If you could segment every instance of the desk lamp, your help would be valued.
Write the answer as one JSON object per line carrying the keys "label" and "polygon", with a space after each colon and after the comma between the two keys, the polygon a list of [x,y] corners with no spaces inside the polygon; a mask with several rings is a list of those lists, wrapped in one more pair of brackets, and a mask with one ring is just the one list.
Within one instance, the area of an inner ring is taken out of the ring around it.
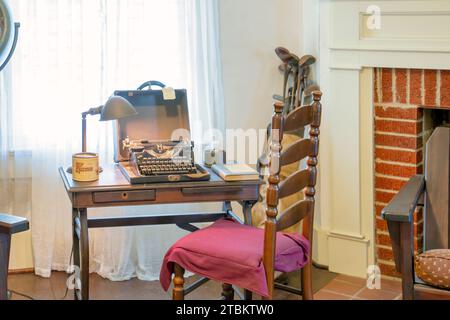
{"label": "desk lamp", "polygon": [[83,113],[82,114],[82,152],[85,153],[87,152],[87,116],[89,115],[93,116],[97,115],[101,115],[100,121],[104,122],[108,121],[117,120],[128,117],[133,116],[138,114],[134,107],[125,99],[119,96],[112,96],[106,103],[105,105],[97,108],[93,108]]}
{"label": "desk lamp", "polygon": [[[97,108],[92,108],[87,111],[82,113],[82,153],[87,153],[87,116],[101,115],[100,121],[104,122],[108,121],[117,120],[136,115],[138,114],[134,107],[125,99],[119,96],[111,96],[108,100],[104,105]],[[72,173],[72,168],[70,167],[67,171],[68,173]],[[100,167],[100,173],[102,170]]]}

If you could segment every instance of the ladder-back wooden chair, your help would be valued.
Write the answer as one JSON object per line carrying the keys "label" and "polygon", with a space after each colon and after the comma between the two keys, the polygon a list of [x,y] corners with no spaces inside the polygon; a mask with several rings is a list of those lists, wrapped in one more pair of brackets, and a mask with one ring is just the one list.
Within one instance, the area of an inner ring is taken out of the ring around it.
{"label": "ladder-back wooden chair", "polygon": [[[222,295],[227,300],[232,300],[234,296],[233,285],[245,289],[245,299],[251,299],[251,292],[257,293],[267,299],[273,299],[275,286],[274,279],[275,271],[290,272],[301,269],[302,295],[305,300],[313,300],[312,277],[312,247],[318,156],[322,106],[321,102],[322,92],[314,92],[314,102],[310,105],[298,108],[287,116],[283,116],[283,103],[279,102],[275,104],[275,113],[272,120],[272,134],[269,183],[266,200],[267,207],[266,211],[267,219],[264,229],[243,225],[230,219],[221,220],[206,228],[188,235],[176,243],[166,254],[160,276],[162,286],[167,292],[174,272],[173,298],[178,301],[185,298],[184,275],[186,269],[202,276],[224,283]],[[296,142],[282,151],[283,133],[310,126],[309,137]],[[307,158],[307,168],[296,172],[281,182],[280,175],[281,167]],[[285,212],[278,214],[279,200],[303,190],[305,198],[289,207]],[[303,235],[282,233],[281,231],[299,223],[302,222]]]}
{"label": "ladder-back wooden chair", "polygon": [[[404,300],[421,299],[450,299],[450,216],[450,209],[449,205],[450,195],[450,127],[437,127],[426,145],[425,175],[417,175],[413,177],[409,181],[382,212],[382,216],[387,222],[392,243],[393,251],[397,271],[402,275],[402,291]],[[418,207],[423,207],[424,231],[424,253],[414,256],[414,222],[419,220],[415,217]]]}

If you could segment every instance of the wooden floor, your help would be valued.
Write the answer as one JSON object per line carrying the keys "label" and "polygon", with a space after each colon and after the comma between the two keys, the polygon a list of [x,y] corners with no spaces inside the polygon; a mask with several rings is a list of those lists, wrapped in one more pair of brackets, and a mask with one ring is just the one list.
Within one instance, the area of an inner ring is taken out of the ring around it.
{"label": "wooden floor", "polygon": [[[316,300],[344,300],[357,299],[386,300],[401,299],[400,282],[395,281],[383,280],[381,290],[370,290],[366,288],[366,281],[362,279],[339,275],[322,270],[315,269],[313,275],[315,296]],[[159,282],[146,282],[135,279],[123,282],[112,282],[95,275],[90,275],[91,300],[165,300],[170,299],[170,295],[162,290]],[[65,298],[67,274],[55,272],[50,279],[44,279],[31,274],[13,275],[9,276],[9,288],[14,291],[22,293],[32,297],[36,300],[73,300],[73,294],[70,290]],[[221,284],[209,281],[206,285],[189,295],[187,299],[203,300],[216,299],[220,298]],[[298,296],[277,290],[275,298],[279,300],[298,300]],[[292,285],[298,284],[298,278],[297,274],[291,274],[288,281]],[[13,293],[12,300],[21,300],[26,298]],[[195,281],[196,277],[187,279],[188,283]]]}

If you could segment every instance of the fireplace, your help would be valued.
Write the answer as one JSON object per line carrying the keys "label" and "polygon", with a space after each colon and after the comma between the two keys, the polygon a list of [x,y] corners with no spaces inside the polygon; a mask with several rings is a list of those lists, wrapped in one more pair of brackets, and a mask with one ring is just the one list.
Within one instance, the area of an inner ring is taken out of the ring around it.
{"label": "fireplace", "polygon": [[[391,244],[386,223],[380,216],[381,211],[407,181],[415,174],[423,174],[426,142],[436,127],[449,124],[450,104],[450,71],[385,68],[375,68],[374,73],[374,169],[375,210],[376,224],[376,259],[383,275],[390,276],[398,276],[395,270]],[[423,210],[419,210],[415,217],[414,231],[415,235],[414,244],[416,251],[420,251],[423,244]]]}
{"label": "fireplace", "polygon": [[[315,229],[314,258],[318,263],[329,266],[331,271],[364,278],[374,270],[374,265],[379,265],[384,276],[395,276],[392,259],[391,245],[384,222],[375,215],[391,199],[411,175],[423,172],[424,142],[434,126],[440,122],[445,123],[445,115],[427,108],[450,108],[450,38],[448,32],[450,25],[450,0],[375,0],[365,1],[343,0],[324,0],[319,1],[303,1],[303,35],[305,51],[318,57],[317,75],[323,92],[323,120],[321,128],[321,147],[316,224]],[[422,223],[420,215],[416,222],[416,248],[420,248]]]}

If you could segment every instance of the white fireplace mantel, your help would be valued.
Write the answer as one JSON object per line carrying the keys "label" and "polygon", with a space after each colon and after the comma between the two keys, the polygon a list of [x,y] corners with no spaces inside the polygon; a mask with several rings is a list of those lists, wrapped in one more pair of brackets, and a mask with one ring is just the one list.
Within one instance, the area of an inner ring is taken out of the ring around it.
{"label": "white fireplace mantel", "polygon": [[[374,237],[373,151],[373,67],[433,69],[450,69],[450,0],[373,0],[369,1],[347,0],[303,0],[303,49],[319,56],[317,73],[324,96],[323,102],[324,108],[321,143],[319,199],[316,229],[315,259],[322,264],[329,265],[331,271],[357,276],[364,277],[369,266],[375,263]],[[378,6],[380,10],[381,30],[367,28],[368,11],[369,6]],[[317,34],[317,44],[310,38]]]}

